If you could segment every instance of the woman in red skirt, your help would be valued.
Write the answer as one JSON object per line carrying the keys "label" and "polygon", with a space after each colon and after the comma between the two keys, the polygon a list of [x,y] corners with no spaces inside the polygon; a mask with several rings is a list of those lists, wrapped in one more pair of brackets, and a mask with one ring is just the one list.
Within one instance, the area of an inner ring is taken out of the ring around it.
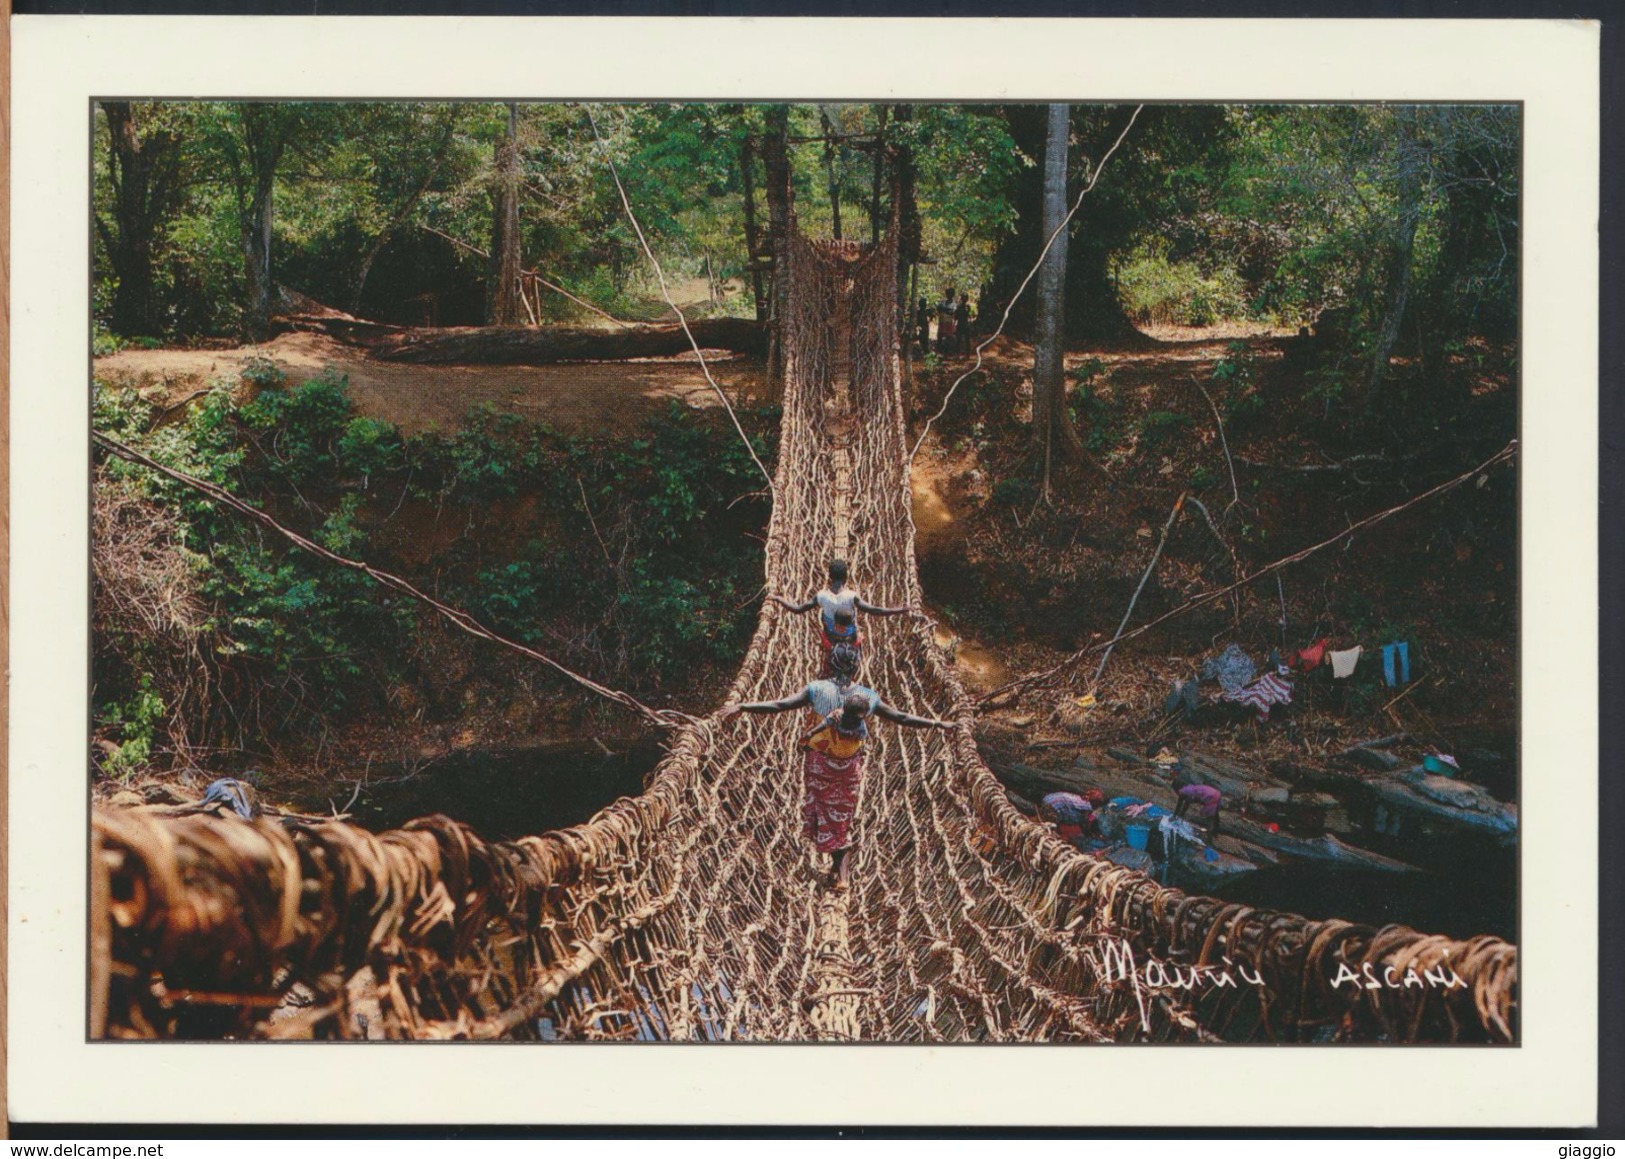
{"label": "woman in red skirt", "polygon": [[850,822],[855,812],[862,771],[863,747],[868,735],[868,719],[872,714],[904,726],[949,729],[957,726],[953,722],[915,716],[886,705],[875,691],[854,682],[858,663],[858,651],[849,644],[837,644],[830,655],[833,678],[814,681],[798,693],[780,700],[726,705],[720,715],[725,720],[740,712],[775,713],[804,707],[809,709],[808,726],[801,738],[804,755],[803,833],[818,852],[831,854],[833,862],[829,885],[837,889],[846,888]]}

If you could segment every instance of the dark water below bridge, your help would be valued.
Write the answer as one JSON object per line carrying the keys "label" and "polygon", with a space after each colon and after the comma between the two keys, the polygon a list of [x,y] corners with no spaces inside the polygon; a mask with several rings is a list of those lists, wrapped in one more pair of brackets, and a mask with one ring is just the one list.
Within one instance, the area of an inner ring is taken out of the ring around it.
{"label": "dark water below bridge", "polygon": [[[1260,908],[1297,913],[1313,919],[1337,918],[1374,926],[1399,923],[1423,932],[1462,938],[1488,933],[1515,942],[1517,935],[1517,849],[1480,840],[1458,839],[1438,844],[1418,873],[1398,874],[1343,867],[1319,862],[1300,861],[1244,874],[1212,892],[1218,896]],[[1412,849],[1411,863],[1419,861]]]}
{"label": "dark water below bridge", "polygon": [[358,822],[375,831],[399,826],[415,818],[440,812],[472,827],[482,838],[505,841],[582,823],[613,800],[642,792],[644,775],[655,767],[662,755],[658,743],[617,744],[609,754],[590,741],[573,741],[520,750],[472,750],[441,757],[414,774],[380,778],[376,774],[351,810]]}

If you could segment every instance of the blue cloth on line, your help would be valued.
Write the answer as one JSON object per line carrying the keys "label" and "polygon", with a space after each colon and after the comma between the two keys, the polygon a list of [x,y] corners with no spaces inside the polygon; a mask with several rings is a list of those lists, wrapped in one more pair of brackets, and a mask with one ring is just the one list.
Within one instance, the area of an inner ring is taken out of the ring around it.
{"label": "blue cloth on line", "polygon": [[[1409,683],[1408,642],[1396,641],[1382,646],[1384,679],[1387,686]],[[1398,662],[1396,671],[1396,657]]]}

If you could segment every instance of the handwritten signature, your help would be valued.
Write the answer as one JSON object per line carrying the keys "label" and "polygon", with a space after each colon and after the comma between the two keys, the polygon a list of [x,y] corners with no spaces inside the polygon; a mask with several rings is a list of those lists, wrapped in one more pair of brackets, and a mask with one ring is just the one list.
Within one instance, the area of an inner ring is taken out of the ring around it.
{"label": "handwritten signature", "polygon": [[[1104,983],[1128,982],[1132,985],[1142,1027],[1149,1034],[1151,1029],[1146,1002],[1147,993],[1235,988],[1243,984],[1261,988],[1268,985],[1262,975],[1246,964],[1233,962],[1229,955],[1222,956],[1220,965],[1182,965],[1151,959],[1140,967],[1128,939],[1105,939],[1098,957],[1090,950],[1089,954]],[[1330,984],[1334,990],[1350,984],[1357,990],[1454,989],[1468,985],[1446,961],[1420,971],[1409,967],[1401,973],[1394,967],[1362,963],[1358,971],[1340,961]]]}

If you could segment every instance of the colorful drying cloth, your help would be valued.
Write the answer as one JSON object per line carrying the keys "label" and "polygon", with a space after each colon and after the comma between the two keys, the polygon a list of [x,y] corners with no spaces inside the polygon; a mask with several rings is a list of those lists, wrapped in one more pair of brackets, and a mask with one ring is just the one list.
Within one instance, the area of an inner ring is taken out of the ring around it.
{"label": "colorful drying cloth", "polygon": [[1069,825],[1085,825],[1092,814],[1092,806],[1083,796],[1068,792],[1054,792],[1044,796],[1041,803],[1052,813],[1057,821]]}
{"label": "colorful drying cloth", "polygon": [[862,752],[849,758],[840,759],[819,751],[807,750],[804,771],[803,833],[819,852],[828,852],[849,847],[849,827],[855,810],[863,762]]}
{"label": "colorful drying cloth", "polygon": [[1328,658],[1332,667],[1333,677],[1337,679],[1345,679],[1353,675],[1358,661],[1363,651],[1363,647],[1357,646],[1348,650],[1330,652]]}
{"label": "colorful drying cloth", "polygon": [[[1382,646],[1384,679],[1387,686],[1409,683],[1408,642],[1397,641]],[[1398,662],[1398,671],[1396,680],[1396,658]]]}
{"label": "colorful drying cloth", "polygon": [[1256,674],[1256,664],[1233,642],[1218,656],[1205,661],[1201,670],[1201,679],[1216,679],[1227,694],[1245,686]]}
{"label": "colorful drying cloth", "polygon": [[1249,705],[1256,709],[1259,721],[1267,721],[1271,706],[1277,704],[1287,704],[1291,703],[1292,683],[1279,674],[1269,673],[1244,688],[1224,693],[1223,700]]}
{"label": "colorful drying cloth", "polygon": [[1329,641],[1325,638],[1296,653],[1295,662],[1301,670],[1306,672],[1314,670],[1321,662]]}
{"label": "colorful drying cloth", "polygon": [[207,787],[202,805],[224,804],[231,808],[237,815],[247,820],[253,820],[257,814],[254,791],[251,787],[238,780],[227,778],[221,778],[210,783]]}

